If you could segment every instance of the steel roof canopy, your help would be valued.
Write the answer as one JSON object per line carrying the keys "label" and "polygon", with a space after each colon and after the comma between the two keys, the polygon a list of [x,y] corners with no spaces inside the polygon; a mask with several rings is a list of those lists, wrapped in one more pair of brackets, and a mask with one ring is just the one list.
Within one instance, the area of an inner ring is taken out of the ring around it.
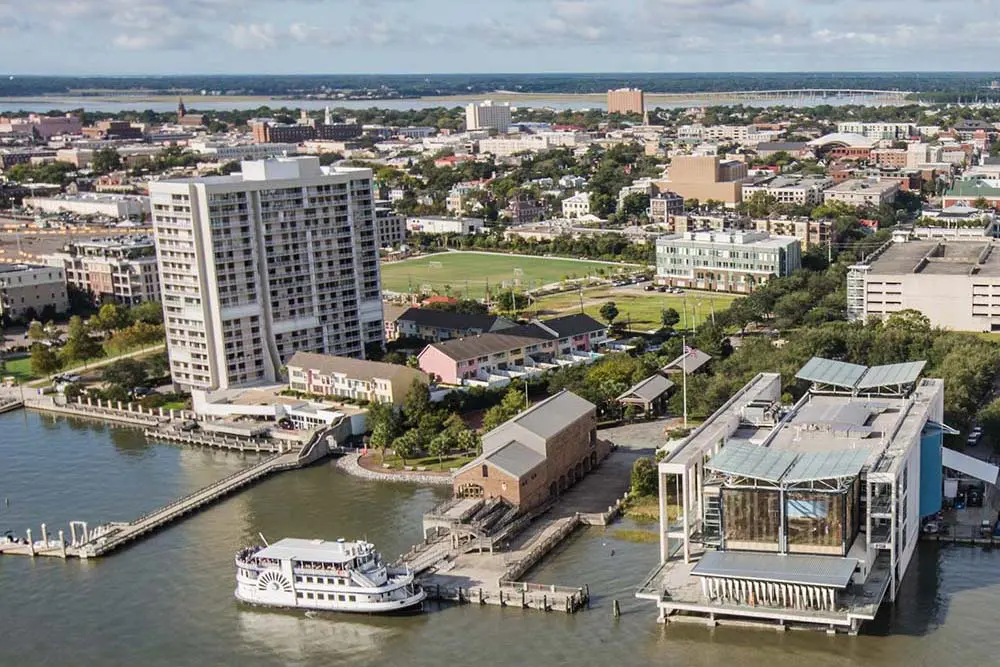
{"label": "steel roof canopy", "polygon": [[923,361],[910,362],[871,367],[858,382],[855,386],[859,389],[874,388],[895,385],[911,384],[917,380],[927,362]]}
{"label": "steel roof canopy", "polygon": [[926,365],[927,361],[918,361],[869,367],[845,362],[813,357],[794,377],[818,384],[835,386],[855,390],[912,384],[917,380]]}
{"label": "steel roof canopy", "polygon": [[698,577],[713,577],[839,588],[848,586],[858,563],[857,559],[825,556],[788,555],[713,551],[706,551],[690,573]]}
{"label": "steel roof canopy", "polygon": [[866,366],[831,360],[818,357],[814,357],[796,374],[796,378],[807,380],[819,384],[826,384],[853,389],[858,381],[862,378],[868,369]]}
{"label": "steel roof canopy", "polygon": [[792,467],[783,477],[781,481],[788,484],[843,478],[851,478],[859,475],[865,464],[870,453],[867,449],[856,449],[825,452],[807,453],[801,454]]}
{"label": "steel roof canopy", "polygon": [[713,457],[706,464],[707,468],[723,474],[735,475],[777,483],[781,481],[783,476],[792,466],[798,456],[794,452],[775,450],[744,442],[736,442],[730,441]]}

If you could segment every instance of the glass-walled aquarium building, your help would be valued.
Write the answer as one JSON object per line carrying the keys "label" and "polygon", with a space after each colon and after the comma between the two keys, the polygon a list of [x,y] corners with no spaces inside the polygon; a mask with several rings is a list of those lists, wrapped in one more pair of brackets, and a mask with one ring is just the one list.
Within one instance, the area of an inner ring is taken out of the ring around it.
{"label": "glass-walled aquarium building", "polygon": [[[637,591],[637,597],[656,601],[662,623],[681,617],[701,616],[711,625],[732,620],[818,627],[856,633],[863,622],[873,619],[884,600],[893,600],[916,549],[922,518],[941,509],[942,464],[952,467],[965,465],[959,453],[942,449],[944,382],[920,377],[925,362],[872,367],[814,358],[795,377],[808,389],[794,405],[782,404],[784,391],[779,373],[760,373],[685,439],[664,451],[658,465],[660,489],[660,561]],[[983,474],[996,482],[996,468]]]}

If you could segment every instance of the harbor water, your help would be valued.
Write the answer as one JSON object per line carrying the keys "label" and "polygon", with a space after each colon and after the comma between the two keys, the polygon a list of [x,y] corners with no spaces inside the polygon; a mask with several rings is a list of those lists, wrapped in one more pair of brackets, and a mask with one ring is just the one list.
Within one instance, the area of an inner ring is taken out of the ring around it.
{"label": "harbor water", "polygon": [[[897,601],[858,637],[800,632],[656,624],[654,608],[631,597],[635,586],[655,564],[657,545],[625,541],[616,536],[627,524],[580,530],[527,578],[544,583],[591,586],[592,608],[573,615],[474,606],[433,606],[421,616],[391,618],[275,611],[245,607],[234,600],[233,554],[264,537],[368,538],[391,560],[420,538],[420,515],[445,497],[448,489],[368,482],[346,476],[328,462],[310,468],[277,475],[109,557],[87,562],[0,556],[0,666],[34,664],[186,666],[357,665],[591,665],[606,666],[738,664],[742,667],[873,665],[884,667],[994,664],[1000,650],[994,619],[1000,599],[1000,553],[949,545],[923,544]],[[146,442],[140,432],[20,411],[0,416],[0,532],[22,533],[46,521],[52,534],[72,520],[125,521],[250,464],[255,458]],[[612,618],[612,601],[621,601],[622,617]]]}

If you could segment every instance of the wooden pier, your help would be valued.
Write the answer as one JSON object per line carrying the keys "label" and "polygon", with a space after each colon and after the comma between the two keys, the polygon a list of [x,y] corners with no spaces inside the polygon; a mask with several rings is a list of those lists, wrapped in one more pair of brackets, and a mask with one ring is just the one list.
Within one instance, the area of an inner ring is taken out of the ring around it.
{"label": "wooden pier", "polygon": [[256,439],[244,439],[173,431],[162,429],[146,429],[143,435],[148,439],[186,445],[206,447],[236,451],[243,453],[282,453],[288,451],[294,446],[290,443],[283,441],[268,441]]}
{"label": "wooden pier", "polygon": [[558,611],[568,613],[574,613],[589,606],[589,587],[576,588],[520,582],[508,582],[494,587],[450,587],[437,584],[423,585],[429,600],[466,604],[490,605],[542,611]]}
{"label": "wooden pier", "polygon": [[0,399],[0,414],[2,414],[20,409],[24,407],[24,403],[19,399]]}

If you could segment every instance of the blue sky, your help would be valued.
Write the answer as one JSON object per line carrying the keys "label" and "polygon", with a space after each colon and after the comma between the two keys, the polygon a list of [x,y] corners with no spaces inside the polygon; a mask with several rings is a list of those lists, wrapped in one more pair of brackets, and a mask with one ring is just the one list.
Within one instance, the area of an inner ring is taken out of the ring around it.
{"label": "blue sky", "polygon": [[0,0],[0,69],[24,74],[207,73],[327,73],[656,71],[997,70],[1000,41],[999,0],[493,0],[83,0]]}

